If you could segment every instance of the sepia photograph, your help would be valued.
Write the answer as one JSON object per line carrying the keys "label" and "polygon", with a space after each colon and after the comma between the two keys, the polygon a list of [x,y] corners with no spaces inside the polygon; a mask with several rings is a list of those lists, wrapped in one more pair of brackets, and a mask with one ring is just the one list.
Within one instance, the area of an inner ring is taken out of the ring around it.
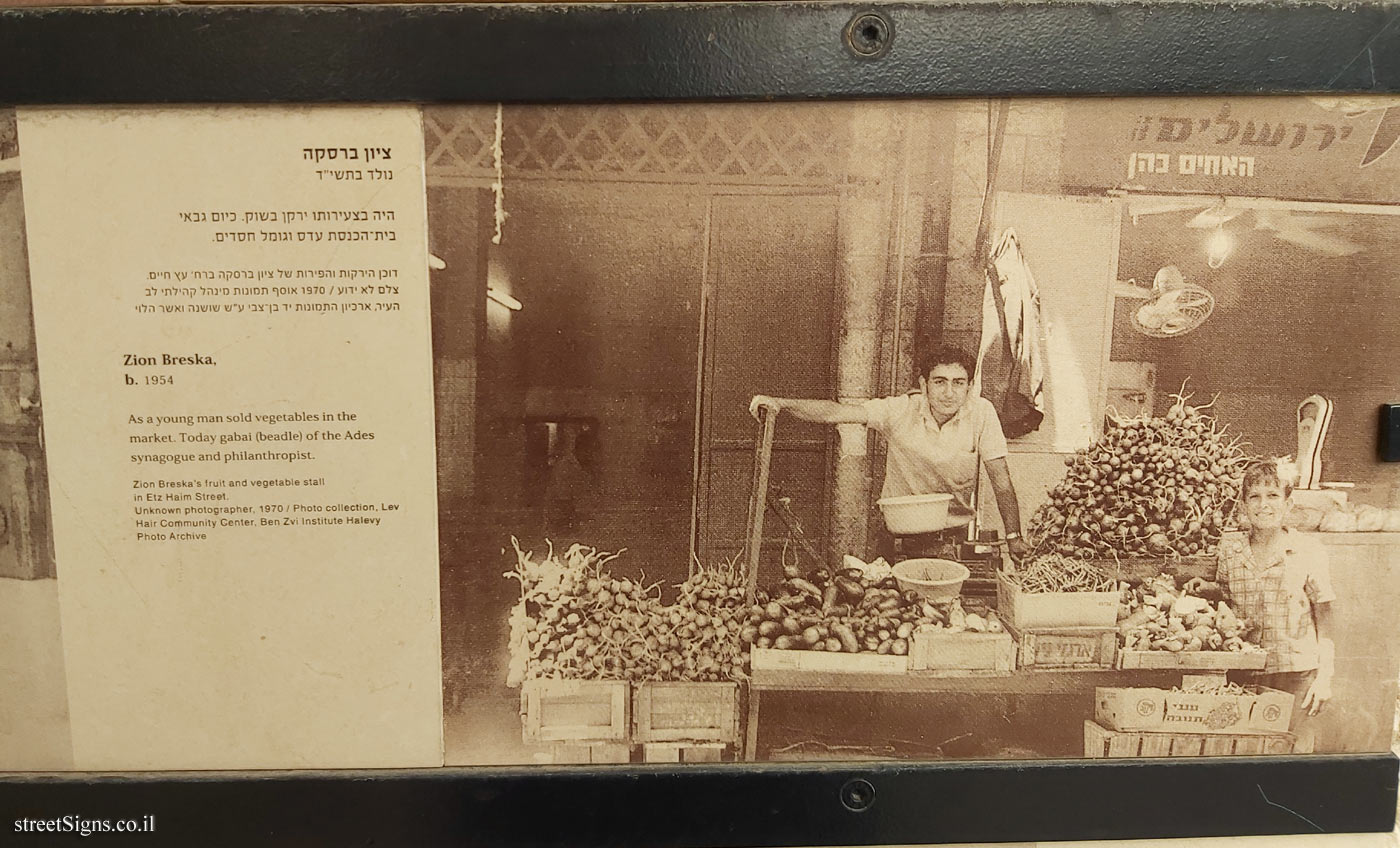
{"label": "sepia photograph", "polygon": [[0,107],[0,620],[7,622],[5,638],[0,641],[0,769],[64,769],[72,766],[52,529],[26,245],[19,147],[15,111]]}
{"label": "sepia photograph", "polygon": [[[1400,104],[1395,98],[1233,97],[404,107],[378,112],[129,112],[117,123],[60,110],[23,112],[31,197],[23,198],[16,115],[0,111],[0,615],[19,626],[0,648],[0,766],[12,770],[236,767],[997,760],[1388,752],[1400,678],[1400,478],[1378,449],[1378,417],[1400,394],[1389,356],[1399,348]],[[231,127],[255,137],[254,119],[276,122],[260,185],[203,181],[199,158],[153,166],[147,151],[177,127],[232,150]],[[383,733],[371,758],[320,712],[315,742],[284,719],[285,703],[332,705]],[[153,336],[186,341],[149,359],[190,368],[140,371],[114,356]],[[81,154],[98,132],[148,175],[128,178]],[[129,325],[60,280],[121,287]],[[121,399],[100,454],[87,443],[99,389]],[[247,698],[270,673],[304,688],[253,710]],[[188,191],[143,219],[156,178]],[[274,332],[303,346],[303,368],[281,368]],[[50,403],[40,405],[35,302]],[[218,325],[228,334],[216,353],[190,349]],[[112,692],[123,692],[132,723],[116,731]],[[210,600],[235,597],[260,612],[250,618]],[[71,333],[80,305],[93,332]]]}
{"label": "sepia photograph", "polygon": [[1392,624],[1400,607],[1400,480],[1377,452],[1378,415],[1400,392],[1389,357],[1399,346],[1400,102],[1392,98],[1224,98],[424,107],[438,469],[446,763],[466,764],[1095,758],[1383,752],[1391,745],[1400,645]]}
{"label": "sepia photograph", "polygon": [[114,832],[172,844],[1040,844],[1396,842],[1400,680],[1400,114],[1394,8],[1379,0],[1351,4],[903,3],[223,4],[0,9],[0,195],[0,826],[48,845]]}

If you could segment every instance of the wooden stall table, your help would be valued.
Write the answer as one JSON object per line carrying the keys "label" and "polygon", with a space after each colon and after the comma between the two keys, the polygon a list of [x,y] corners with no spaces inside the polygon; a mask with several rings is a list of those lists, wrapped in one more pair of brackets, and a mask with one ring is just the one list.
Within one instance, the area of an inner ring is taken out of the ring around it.
{"label": "wooden stall table", "polygon": [[754,669],[749,684],[743,756],[747,762],[756,759],[761,706],[764,692],[853,693],[928,696],[977,694],[996,695],[1049,695],[1093,693],[1096,687],[1155,687],[1170,688],[1180,683],[1181,671],[1174,669],[1105,669],[1089,671],[1018,671],[998,676],[945,676],[918,672],[896,673],[866,673],[780,669]]}

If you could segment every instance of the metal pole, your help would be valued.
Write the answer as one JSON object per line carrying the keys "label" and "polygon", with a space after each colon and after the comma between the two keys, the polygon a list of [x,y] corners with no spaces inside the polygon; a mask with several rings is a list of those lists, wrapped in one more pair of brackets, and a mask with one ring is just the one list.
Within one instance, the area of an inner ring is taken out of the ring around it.
{"label": "metal pole", "polygon": [[767,503],[770,469],[777,415],[769,408],[759,408],[761,434],[756,444],[752,486],[749,503],[746,538],[746,576],[747,598],[751,604],[755,598],[758,582],[758,570],[763,534],[763,526]]}

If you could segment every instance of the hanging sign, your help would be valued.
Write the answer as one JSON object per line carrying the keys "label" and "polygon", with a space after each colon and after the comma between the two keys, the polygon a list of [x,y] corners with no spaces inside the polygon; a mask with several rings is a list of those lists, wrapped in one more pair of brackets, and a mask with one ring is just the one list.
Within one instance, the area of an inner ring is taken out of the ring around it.
{"label": "hanging sign", "polygon": [[1065,187],[1127,189],[1160,192],[1241,195],[1324,201],[1400,203],[1400,97],[1181,98],[1098,101],[1087,99],[1066,101],[1066,127],[1062,174]]}

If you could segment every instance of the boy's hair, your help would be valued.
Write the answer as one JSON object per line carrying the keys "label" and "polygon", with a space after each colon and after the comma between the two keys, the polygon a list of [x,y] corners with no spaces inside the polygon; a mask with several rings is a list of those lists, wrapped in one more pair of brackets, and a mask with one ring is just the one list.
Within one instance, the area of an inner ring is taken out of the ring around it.
{"label": "boy's hair", "polygon": [[1263,484],[1281,488],[1286,498],[1293,493],[1293,476],[1289,471],[1284,460],[1272,459],[1253,460],[1245,469],[1240,494],[1244,498],[1253,487]]}
{"label": "boy's hair", "polygon": [[916,378],[926,378],[933,369],[942,365],[958,365],[964,369],[970,381],[975,374],[976,364],[974,359],[961,349],[950,345],[938,345],[931,348],[922,350],[915,359]]}

